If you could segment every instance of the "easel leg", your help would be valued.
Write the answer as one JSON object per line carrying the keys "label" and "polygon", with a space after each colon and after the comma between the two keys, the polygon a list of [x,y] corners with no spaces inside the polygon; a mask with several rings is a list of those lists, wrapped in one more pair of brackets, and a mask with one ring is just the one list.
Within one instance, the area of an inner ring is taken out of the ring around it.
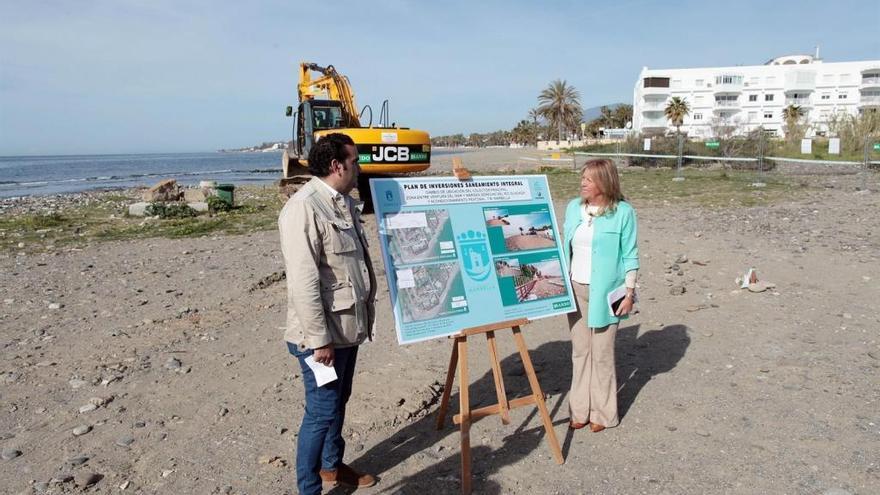
{"label": "easel leg", "polygon": [[458,338],[454,342],[443,392],[436,422],[436,429],[441,430],[445,421],[446,414],[448,409],[451,390],[454,383],[455,373],[456,367],[458,363]]}
{"label": "easel leg", "polygon": [[552,452],[558,464],[563,464],[564,460],[561,449],[554,431],[552,422],[544,400],[544,396],[536,376],[535,371],[530,358],[529,353],[518,325],[512,328],[514,336],[534,397],[536,403],[539,410]]}
{"label": "easel leg", "polygon": [[456,339],[458,345],[459,369],[460,415],[461,419],[460,427],[461,439],[461,459],[462,467],[461,494],[468,495],[471,493],[471,463],[470,440],[470,417],[468,363],[467,362],[467,337],[460,337]]}
{"label": "easel leg", "polygon": [[492,369],[498,402],[502,423],[506,425],[510,423],[509,406],[503,380],[503,376],[497,354],[497,348],[494,331],[490,331],[486,333],[489,350],[490,361]]}

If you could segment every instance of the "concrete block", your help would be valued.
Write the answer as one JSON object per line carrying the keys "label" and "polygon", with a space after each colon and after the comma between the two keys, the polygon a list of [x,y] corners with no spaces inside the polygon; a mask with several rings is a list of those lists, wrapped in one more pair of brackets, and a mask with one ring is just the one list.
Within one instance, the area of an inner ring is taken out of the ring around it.
{"label": "concrete block", "polygon": [[146,215],[145,211],[147,207],[151,204],[147,202],[139,202],[129,205],[128,215],[133,216],[143,217]]}
{"label": "concrete block", "polygon": [[202,213],[206,213],[210,210],[207,202],[200,201],[198,202],[191,202],[187,203],[189,207],[197,212]]}
{"label": "concrete block", "polygon": [[206,200],[206,196],[205,192],[201,189],[190,188],[184,190],[184,200],[188,203],[199,202],[203,202]]}

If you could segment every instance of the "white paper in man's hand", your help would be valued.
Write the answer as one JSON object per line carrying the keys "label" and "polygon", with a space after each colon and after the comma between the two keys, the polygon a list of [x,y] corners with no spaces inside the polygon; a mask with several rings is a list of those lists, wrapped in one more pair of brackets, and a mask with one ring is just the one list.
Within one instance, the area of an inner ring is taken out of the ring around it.
{"label": "white paper in man's hand", "polygon": [[338,378],[334,367],[325,365],[314,360],[314,356],[310,354],[305,360],[306,363],[313,372],[318,386],[322,386],[335,380]]}

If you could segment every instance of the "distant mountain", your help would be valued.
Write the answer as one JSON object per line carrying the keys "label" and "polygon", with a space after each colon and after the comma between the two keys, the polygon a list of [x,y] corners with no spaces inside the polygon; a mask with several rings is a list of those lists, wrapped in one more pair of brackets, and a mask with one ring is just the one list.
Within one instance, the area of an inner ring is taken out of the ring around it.
{"label": "distant mountain", "polygon": [[612,104],[593,107],[584,110],[583,117],[583,122],[589,122],[597,118],[601,115],[600,110],[602,106],[606,106],[613,110],[622,105],[627,103],[616,103]]}

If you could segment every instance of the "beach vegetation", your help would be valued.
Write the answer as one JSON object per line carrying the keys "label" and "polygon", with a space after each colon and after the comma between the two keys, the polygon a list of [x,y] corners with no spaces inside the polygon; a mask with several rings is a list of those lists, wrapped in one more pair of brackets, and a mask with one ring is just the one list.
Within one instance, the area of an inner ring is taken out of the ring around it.
{"label": "beach vegetation", "polygon": [[218,196],[207,196],[206,201],[208,205],[209,212],[214,213],[225,212],[233,210],[233,205],[222,199]]}
{"label": "beach vegetation", "polygon": [[154,216],[161,219],[178,218],[185,218],[194,217],[198,214],[196,211],[185,203],[171,202],[167,203],[163,202],[153,202],[148,205],[145,210],[145,216]]}
{"label": "beach vegetation", "polygon": [[[126,195],[118,192],[96,195],[99,199],[89,203],[65,207],[58,211],[47,213],[19,213],[5,212],[0,215],[0,252],[42,252],[84,247],[96,242],[119,241],[161,237],[168,238],[198,237],[208,235],[238,235],[277,228],[277,217],[283,204],[279,199],[276,187],[249,186],[236,189],[238,206],[230,210],[216,212],[211,215],[190,215],[191,208],[186,205],[170,207],[166,205],[163,213],[152,217],[132,217],[127,215],[128,205],[139,200],[138,190]],[[147,214],[155,213],[157,209]]]}

